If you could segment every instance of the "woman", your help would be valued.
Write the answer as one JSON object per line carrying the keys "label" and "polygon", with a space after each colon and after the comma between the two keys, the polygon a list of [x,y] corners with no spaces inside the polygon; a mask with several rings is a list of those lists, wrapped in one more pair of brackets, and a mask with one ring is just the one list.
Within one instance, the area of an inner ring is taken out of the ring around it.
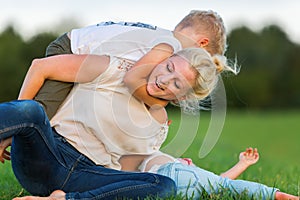
{"label": "woman", "polygon": [[[80,55],[61,55],[35,60],[29,70],[21,90],[19,99],[32,99],[42,85],[45,79],[50,79],[63,81],[78,82],[51,122],[51,126],[42,107],[32,100],[16,101],[0,104],[0,139],[2,139],[1,157],[5,159],[9,157],[5,149],[11,143],[9,138],[13,136],[12,149],[12,164],[16,177],[24,188],[34,195],[48,195],[53,191],[59,189],[65,191],[63,199],[81,199],[85,198],[110,199],[118,197],[141,198],[151,195],[162,197],[173,195],[175,191],[174,182],[163,176],[145,173],[129,173],[113,170],[120,169],[119,159],[122,155],[135,154],[143,154],[147,155],[157,152],[166,136],[167,130],[167,114],[163,107],[148,109],[143,103],[132,97],[123,83],[123,77],[132,65],[130,61],[112,56]],[[199,48],[183,50],[156,66],[148,77],[147,90],[150,95],[168,100],[197,99],[205,98],[213,89],[218,79],[220,72],[228,68],[216,57],[212,58],[205,50]]]}

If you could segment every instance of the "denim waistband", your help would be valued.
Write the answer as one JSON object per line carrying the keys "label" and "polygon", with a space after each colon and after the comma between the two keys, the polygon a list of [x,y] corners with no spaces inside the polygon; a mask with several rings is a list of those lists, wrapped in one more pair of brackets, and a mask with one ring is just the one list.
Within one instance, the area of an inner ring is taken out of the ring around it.
{"label": "denim waistband", "polygon": [[61,146],[62,144],[64,148],[67,149],[68,153],[70,154],[80,162],[85,165],[93,166],[96,165],[95,163],[86,156],[80,152],[73,146],[68,142],[66,138],[62,136],[58,133],[56,132],[55,128],[52,128],[54,136],[56,140],[56,141],[60,143]]}

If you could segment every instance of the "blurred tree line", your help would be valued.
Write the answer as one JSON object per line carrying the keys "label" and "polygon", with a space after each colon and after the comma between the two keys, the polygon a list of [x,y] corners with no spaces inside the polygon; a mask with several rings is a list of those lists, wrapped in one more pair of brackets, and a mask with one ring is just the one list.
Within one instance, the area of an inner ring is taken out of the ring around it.
{"label": "blurred tree line", "polygon": [[229,33],[228,40],[229,47],[227,53],[227,57],[232,59],[237,58],[237,62],[241,67],[240,74],[234,77],[224,78],[227,96],[228,104],[240,108],[272,109],[293,108],[300,107],[300,91],[298,87],[300,83],[298,75],[300,75],[300,48],[299,44],[291,42],[286,33],[279,27],[275,25],[271,25],[264,28],[259,32],[254,32],[246,27],[237,28]]}
{"label": "blurred tree line", "polygon": [[2,102],[17,99],[19,90],[20,90],[23,80],[30,65],[33,59],[39,57],[44,57],[47,45],[57,37],[57,35],[49,33],[42,33],[37,35],[26,41],[22,38],[18,32],[16,32],[12,26],[8,26],[0,35],[0,102]]}
{"label": "blurred tree line", "polygon": [[[242,108],[269,109],[292,108],[300,107],[300,90],[297,88],[300,83],[298,76],[300,73],[300,48],[299,44],[293,43],[282,29],[275,25],[270,25],[258,32],[254,32],[250,29],[246,27],[240,27],[231,31],[228,36],[228,49],[226,54],[228,58],[234,62],[236,57],[237,63],[241,68],[240,73],[236,76],[229,75],[223,77],[227,95],[227,102],[230,107]],[[44,57],[45,51],[48,44],[56,38],[59,34],[51,33],[40,33],[26,41],[9,25],[0,35],[0,102],[16,99],[24,77],[32,60],[38,57]]]}

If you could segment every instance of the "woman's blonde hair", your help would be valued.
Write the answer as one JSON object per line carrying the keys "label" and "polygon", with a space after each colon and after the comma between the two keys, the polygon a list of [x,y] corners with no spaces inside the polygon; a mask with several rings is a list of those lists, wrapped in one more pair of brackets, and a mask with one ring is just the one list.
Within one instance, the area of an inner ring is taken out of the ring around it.
{"label": "woman's blonde hair", "polygon": [[195,70],[196,75],[196,79],[195,84],[190,92],[186,94],[186,98],[182,101],[177,102],[183,108],[190,111],[193,109],[199,110],[201,105],[200,106],[199,101],[203,100],[210,95],[215,88],[221,76],[219,75],[223,72],[228,71],[237,74],[239,69],[235,66],[237,65],[232,66],[228,66],[226,57],[222,55],[217,55],[211,56],[205,49],[201,48],[186,48],[173,55],[175,56],[179,56],[183,58],[189,62],[191,67]]}
{"label": "woman's blonde hair", "polygon": [[223,55],[224,55],[227,47],[226,40],[226,31],[223,20],[222,19],[219,14],[211,10],[193,10],[186,16],[176,25],[175,30],[179,31],[183,29],[188,27],[192,27],[194,30],[196,34],[201,34],[206,33],[208,38],[209,38],[209,42],[207,46],[204,48],[212,55],[216,54]]}

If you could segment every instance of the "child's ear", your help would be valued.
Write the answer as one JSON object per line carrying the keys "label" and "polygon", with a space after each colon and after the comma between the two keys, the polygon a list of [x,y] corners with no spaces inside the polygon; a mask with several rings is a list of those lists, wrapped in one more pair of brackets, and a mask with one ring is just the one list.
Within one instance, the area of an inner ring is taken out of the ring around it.
{"label": "child's ear", "polygon": [[206,47],[209,43],[209,39],[207,38],[202,38],[198,40],[198,45],[203,48],[204,47]]}

